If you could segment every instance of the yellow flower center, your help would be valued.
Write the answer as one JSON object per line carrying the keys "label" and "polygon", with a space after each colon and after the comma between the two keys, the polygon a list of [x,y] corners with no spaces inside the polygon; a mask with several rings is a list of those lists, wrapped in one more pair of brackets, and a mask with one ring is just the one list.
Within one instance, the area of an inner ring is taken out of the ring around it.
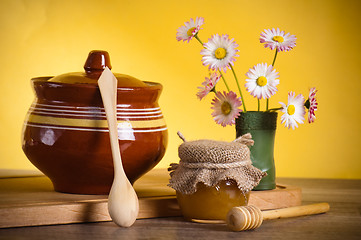
{"label": "yellow flower center", "polygon": [[230,113],[232,109],[231,104],[228,102],[223,102],[221,106],[222,113],[225,115],[231,114]]}
{"label": "yellow flower center", "polygon": [[280,43],[284,42],[284,38],[281,36],[275,36],[271,39],[273,40]]}
{"label": "yellow flower center", "polygon": [[225,58],[226,54],[227,53],[225,49],[220,47],[221,48],[217,48],[215,51],[215,56],[217,59],[221,59]]}
{"label": "yellow flower center", "polygon": [[289,105],[287,109],[287,113],[290,115],[293,115],[295,112],[295,106],[293,105]]}
{"label": "yellow flower center", "polygon": [[263,76],[259,76],[261,77],[258,77],[256,83],[257,81],[257,85],[262,87],[266,85],[267,83],[267,78]]}
{"label": "yellow flower center", "polygon": [[193,35],[193,31],[195,30],[195,27],[190,28],[187,32],[187,34],[189,37]]}

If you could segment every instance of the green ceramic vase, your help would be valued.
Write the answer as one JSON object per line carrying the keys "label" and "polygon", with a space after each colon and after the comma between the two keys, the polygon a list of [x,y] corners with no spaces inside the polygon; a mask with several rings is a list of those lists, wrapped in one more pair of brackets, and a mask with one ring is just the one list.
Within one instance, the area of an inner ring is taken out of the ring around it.
{"label": "green ceramic vase", "polygon": [[276,130],[278,112],[267,112],[250,111],[246,112],[242,112],[236,120],[236,138],[244,134],[249,133],[251,134],[254,141],[254,145],[250,147],[251,155],[251,159],[254,166],[259,169],[263,171],[267,172],[267,176],[262,179],[258,185],[252,190],[270,190],[276,188],[275,176],[274,151],[275,134]]}

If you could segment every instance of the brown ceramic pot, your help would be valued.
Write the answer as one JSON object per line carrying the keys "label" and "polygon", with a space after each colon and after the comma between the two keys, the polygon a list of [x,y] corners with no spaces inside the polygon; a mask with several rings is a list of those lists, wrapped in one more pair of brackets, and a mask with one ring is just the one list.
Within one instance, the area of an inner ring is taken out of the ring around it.
{"label": "brown ceramic pot", "polygon": [[[23,150],[30,161],[52,181],[55,190],[60,192],[86,194],[108,194],[113,180],[113,166],[107,121],[97,81],[105,66],[111,68],[108,53],[104,51],[92,51],[89,55],[84,67],[85,72],[63,74],[55,77],[40,77],[31,79],[36,97],[28,112],[23,129]],[[131,183],[150,170],[160,161],[165,152],[168,139],[167,128],[160,108],[157,102],[163,87],[158,83],[150,82],[143,82],[130,76],[119,74],[114,74],[118,80],[117,99],[117,115],[119,142],[124,169]]]}

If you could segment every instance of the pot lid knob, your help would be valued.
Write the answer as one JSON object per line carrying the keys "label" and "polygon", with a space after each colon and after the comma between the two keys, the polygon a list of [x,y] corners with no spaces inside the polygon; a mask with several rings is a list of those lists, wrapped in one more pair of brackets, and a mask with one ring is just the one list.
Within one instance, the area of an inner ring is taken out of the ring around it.
{"label": "pot lid knob", "polygon": [[99,78],[99,77],[105,68],[106,66],[110,69],[112,68],[111,66],[109,54],[107,51],[96,50],[92,50],[89,54],[84,66],[85,71],[88,77],[93,78]]}

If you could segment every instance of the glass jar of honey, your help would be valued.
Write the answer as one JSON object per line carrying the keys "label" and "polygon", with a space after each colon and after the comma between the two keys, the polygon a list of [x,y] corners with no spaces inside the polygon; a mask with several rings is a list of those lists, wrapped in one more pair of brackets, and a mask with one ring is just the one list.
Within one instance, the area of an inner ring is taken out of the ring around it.
{"label": "glass jar of honey", "polygon": [[253,166],[250,157],[250,151],[248,146],[254,144],[250,134],[246,134],[231,142],[208,140],[185,141],[185,137],[181,136],[184,142],[178,147],[178,154],[180,158],[179,163],[172,163],[169,169],[171,177],[169,181],[169,186],[176,190],[177,199],[182,212],[186,220],[201,222],[223,222],[226,218],[228,211],[233,207],[247,205],[250,192],[266,174]]}
{"label": "glass jar of honey", "polygon": [[232,207],[241,206],[246,206],[248,202],[249,196],[249,192],[243,193],[237,186],[236,182],[233,180],[224,180],[213,186],[207,186],[202,183],[197,183],[197,191],[192,194],[183,194],[177,191],[177,199],[183,215],[186,220],[198,222],[221,222],[225,219],[228,212]]}

